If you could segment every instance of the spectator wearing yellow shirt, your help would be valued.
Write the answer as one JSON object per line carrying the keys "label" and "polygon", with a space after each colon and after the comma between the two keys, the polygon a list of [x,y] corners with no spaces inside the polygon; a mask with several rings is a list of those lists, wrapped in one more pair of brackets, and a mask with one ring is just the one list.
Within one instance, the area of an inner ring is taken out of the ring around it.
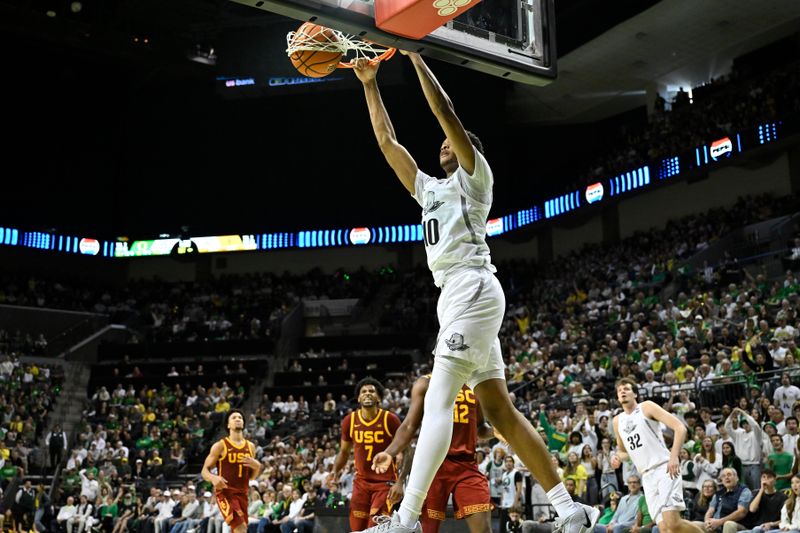
{"label": "spectator wearing yellow shirt", "polygon": [[228,412],[231,408],[231,406],[229,402],[228,402],[226,398],[222,398],[215,406],[215,412],[218,413],[224,413]]}
{"label": "spectator wearing yellow shirt", "polygon": [[570,452],[567,457],[567,465],[563,468],[562,480],[565,481],[568,479],[574,480],[576,484],[576,495],[585,499],[587,487],[588,474],[585,468],[581,463],[578,454],[575,452]]}
{"label": "spectator wearing yellow shirt", "polygon": [[520,333],[524,335],[528,332],[530,325],[530,317],[527,308],[522,307],[518,312],[518,316],[515,319]]}
{"label": "spectator wearing yellow shirt", "polygon": [[677,369],[673,370],[678,383],[684,383],[686,380],[686,374],[687,370],[691,370],[693,376],[696,368],[689,364],[686,356],[680,356],[680,363]]}

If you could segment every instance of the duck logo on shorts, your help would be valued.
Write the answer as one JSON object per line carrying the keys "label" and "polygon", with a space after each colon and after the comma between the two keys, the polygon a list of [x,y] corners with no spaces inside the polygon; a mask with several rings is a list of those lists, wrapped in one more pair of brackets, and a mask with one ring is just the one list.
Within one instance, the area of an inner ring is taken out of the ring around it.
{"label": "duck logo on shorts", "polygon": [[464,343],[464,339],[462,334],[457,333],[453,333],[449,339],[445,340],[445,343],[450,351],[463,351],[469,349],[469,346]]}

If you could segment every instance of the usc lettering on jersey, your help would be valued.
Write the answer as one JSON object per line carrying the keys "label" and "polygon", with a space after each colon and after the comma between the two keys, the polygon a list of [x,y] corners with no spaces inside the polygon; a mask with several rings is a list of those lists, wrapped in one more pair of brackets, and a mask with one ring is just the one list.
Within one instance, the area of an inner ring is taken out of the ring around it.
{"label": "usc lettering on jersey", "polygon": [[234,492],[238,492],[247,493],[249,481],[252,471],[249,467],[241,462],[243,457],[255,457],[255,449],[251,441],[245,440],[241,445],[237,446],[226,437],[220,440],[223,446],[223,454],[218,458],[217,465],[218,474],[227,481],[227,490]]}
{"label": "usc lettering on jersey", "polygon": [[393,413],[379,408],[376,418],[368,421],[363,419],[360,408],[344,418],[341,424],[342,440],[353,443],[357,478],[373,481],[391,481],[396,479],[396,471],[394,466],[382,475],[371,470],[373,456],[387,449],[396,431],[400,425],[400,419]]}

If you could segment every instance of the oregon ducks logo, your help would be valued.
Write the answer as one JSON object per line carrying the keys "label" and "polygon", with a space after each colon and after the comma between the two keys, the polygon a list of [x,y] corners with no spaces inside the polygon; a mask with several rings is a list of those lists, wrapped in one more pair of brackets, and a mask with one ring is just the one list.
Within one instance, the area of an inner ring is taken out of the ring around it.
{"label": "oregon ducks logo", "polygon": [[452,15],[460,8],[469,5],[472,0],[435,0],[433,3],[433,7],[438,10],[438,15],[442,17],[447,17]]}

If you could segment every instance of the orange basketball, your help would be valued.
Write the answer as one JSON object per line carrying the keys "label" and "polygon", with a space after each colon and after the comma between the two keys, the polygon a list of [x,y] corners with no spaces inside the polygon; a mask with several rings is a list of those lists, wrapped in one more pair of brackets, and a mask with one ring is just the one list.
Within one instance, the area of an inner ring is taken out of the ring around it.
{"label": "orange basketball", "polygon": [[[297,50],[289,56],[294,67],[304,76],[315,78],[323,77],[332,73],[337,67],[343,54],[335,51],[307,50]],[[305,42],[314,41],[322,43],[339,41],[336,36],[330,29],[306,21],[297,31],[294,35],[291,42],[292,46],[302,46]]]}

